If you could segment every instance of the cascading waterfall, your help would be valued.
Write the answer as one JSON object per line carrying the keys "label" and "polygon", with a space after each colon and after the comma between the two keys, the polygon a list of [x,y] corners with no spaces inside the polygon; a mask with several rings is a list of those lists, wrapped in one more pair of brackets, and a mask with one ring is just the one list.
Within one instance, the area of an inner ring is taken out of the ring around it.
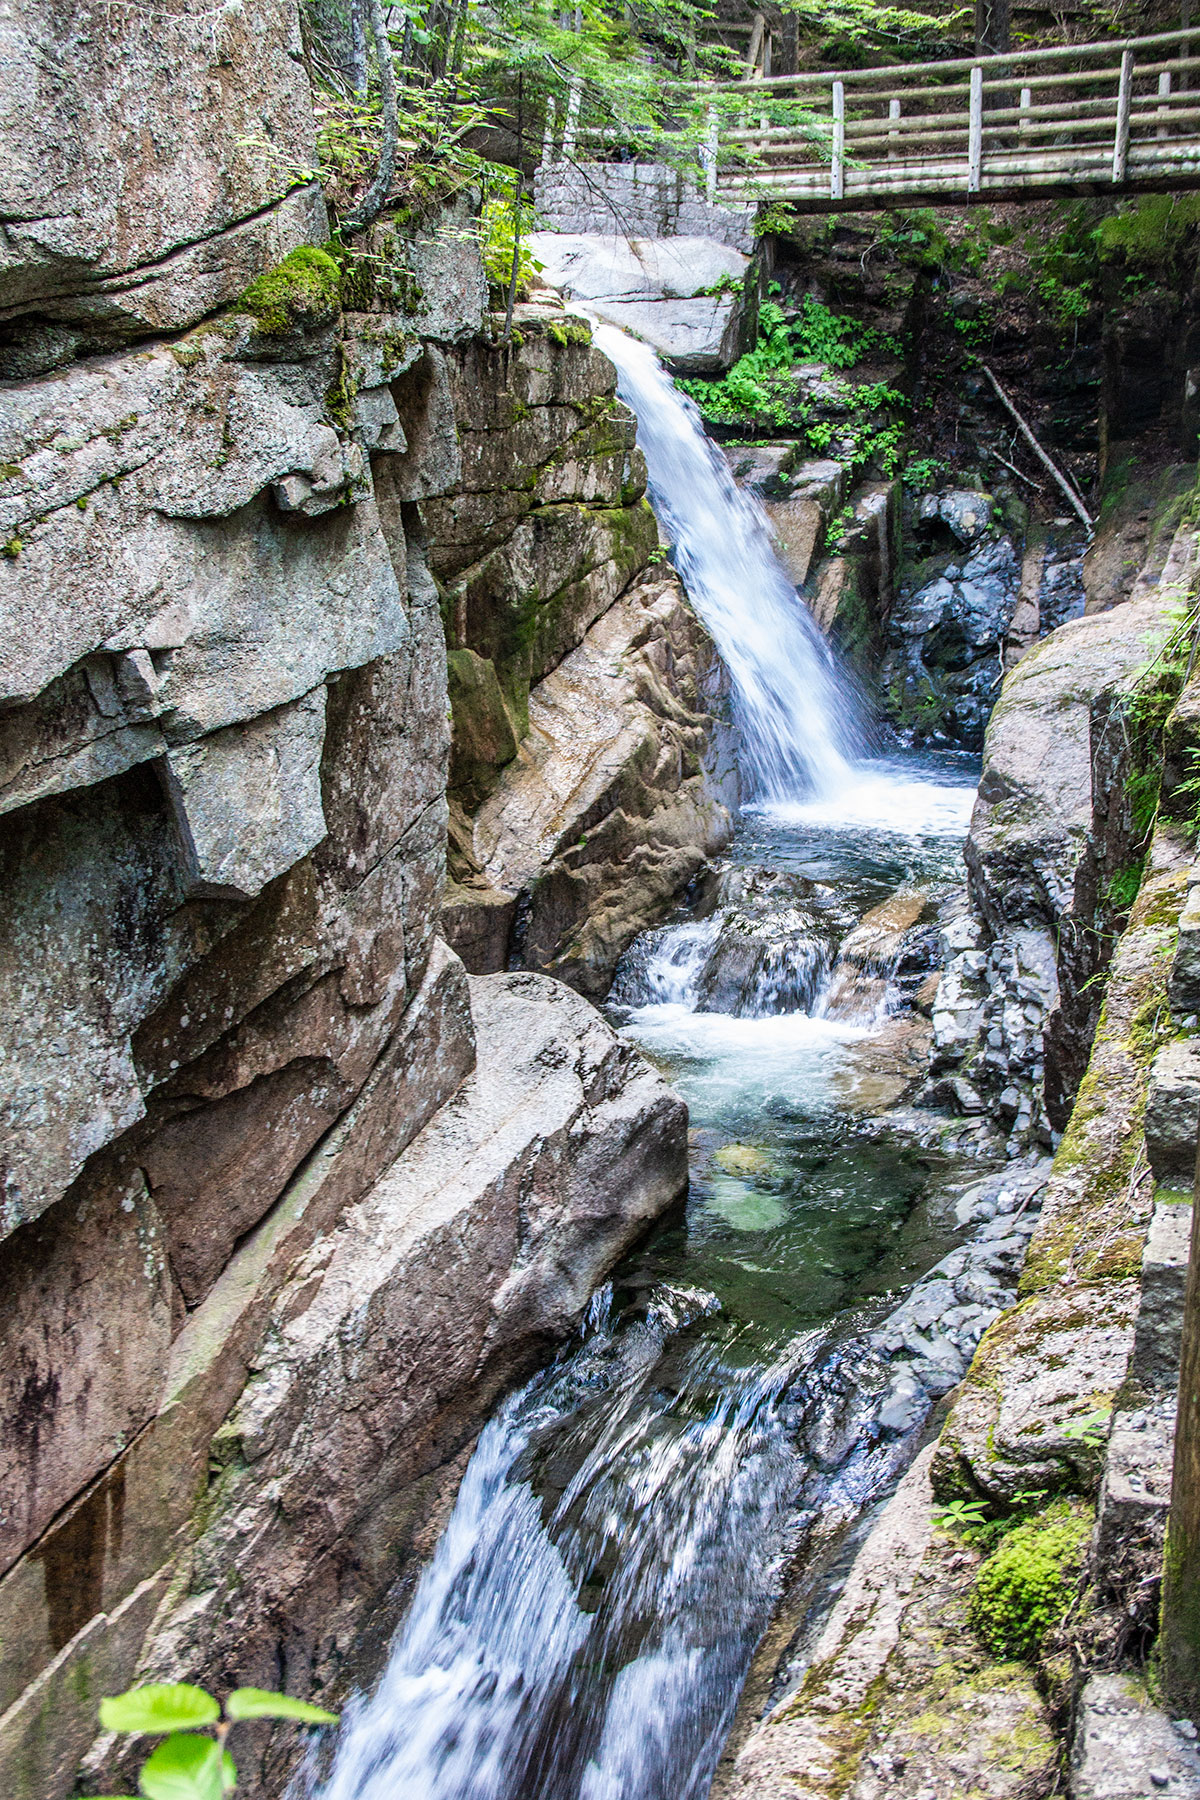
{"label": "cascading waterfall", "polygon": [[637,416],[654,502],[684,581],[733,678],[745,781],[760,829],[786,850],[785,867],[726,870],[708,915],[648,933],[628,955],[613,994],[635,1038],[672,1063],[703,1138],[724,1140],[693,1189],[686,1224],[668,1222],[624,1269],[621,1294],[597,1297],[577,1346],[505,1403],[482,1434],[432,1563],[423,1575],[376,1692],[350,1703],[328,1768],[309,1767],[291,1791],[312,1800],[700,1800],[708,1791],[754,1649],[771,1616],[783,1562],[859,1511],[905,1463],[910,1444],[877,1422],[888,1379],[860,1306],[859,1275],[886,1257],[919,1192],[901,1160],[843,1147],[830,1075],[867,1026],[819,1016],[836,943],[870,896],[848,911],[823,874],[798,873],[852,820],[877,871],[881,834],[961,836],[964,788],[916,782],[903,770],[861,764],[854,709],[819,633],[773,554],[767,527],[647,348],[608,326],[595,328]]}
{"label": "cascading waterfall", "polygon": [[[597,1297],[575,1354],[538,1376],[503,1406],[481,1436],[447,1526],[374,1696],[348,1707],[333,1768],[327,1780],[301,1780],[313,1800],[700,1800],[710,1783],[750,1656],[770,1617],[785,1516],[803,1502],[813,1515],[876,1487],[897,1462],[898,1448],[870,1432],[870,1407],[882,1388],[882,1364],[866,1345],[853,1346],[831,1369],[827,1330],[803,1332],[767,1363],[745,1355],[740,1326],[696,1330],[717,1307],[712,1295],[663,1284],[639,1316],[613,1316],[610,1288]],[[833,1422],[852,1448],[833,1479],[801,1453],[806,1430],[824,1447]]]}
{"label": "cascading waterfall", "polygon": [[697,409],[675,386],[649,347],[610,324],[596,323],[594,338],[618,369],[618,392],[637,415],[639,445],[646,457],[652,501],[690,598],[716,645],[732,680],[747,798],[774,801],[834,797],[854,784],[853,759],[862,752],[862,734],[856,707],[815,624],[774,553],[762,511],[736,485],[721,454],[705,434]]}

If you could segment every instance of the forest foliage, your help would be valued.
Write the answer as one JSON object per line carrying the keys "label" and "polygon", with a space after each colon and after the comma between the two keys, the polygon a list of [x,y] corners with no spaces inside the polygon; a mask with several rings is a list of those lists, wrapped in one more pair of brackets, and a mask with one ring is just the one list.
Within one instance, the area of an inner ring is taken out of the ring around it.
{"label": "forest foliage", "polygon": [[[391,203],[409,205],[469,186],[516,200],[550,131],[560,149],[567,122],[582,155],[649,155],[695,169],[712,114],[739,116],[746,98],[735,90],[745,50],[732,46],[713,0],[584,0],[564,7],[549,0],[409,0],[379,9],[374,0],[304,0],[309,61],[319,83],[319,173],[338,218],[347,218],[378,165],[385,113],[371,15],[378,13],[399,92],[397,146]],[[931,13],[864,0],[785,0],[784,15],[793,23],[797,44],[855,61],[909,59],[959,47],[966,10]],[[756,97],[756,116],[818,138],[821,132],[794,98],[770,93]]]}

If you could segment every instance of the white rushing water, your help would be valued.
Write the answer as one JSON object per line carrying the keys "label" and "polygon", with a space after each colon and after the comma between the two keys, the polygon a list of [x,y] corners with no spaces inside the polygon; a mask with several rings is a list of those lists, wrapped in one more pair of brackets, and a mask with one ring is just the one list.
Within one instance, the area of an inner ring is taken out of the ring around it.
{"label": "white rushing water", "polygon": [[[672,1064],[702,1127],[766,1135],[766,1148],[733,1145],[742,1160],[710,1179],[693,1242],[723,1231],[735,1247],[714,1250],[709,1288],[654,1271],[619,1308],[598,1296],[579,1346],[502,1405],[481,1436],[433,1559],[421,1579],[377,1690],[348,1705],[328,1769],[309,1768],[292,1791],[314,1800],[701,1800],[708,1788],[800,1519],[852,1515],[905,1461],[905,1447],[873,1424],[884,1375],[865,1339],[836,1322],[837,1267],[808,1245],[803,1172],[787,1176],[789,1119],[837,1118],[831,1082],[864,1024],[822,1013],[837,943],[850,921],[829,888],[784,882],[764,928],[752,878],[709,914],[646,934],[626,957],[613,995],[637,1041]],[[856,707],[819,632],[774,554],[765,517],[738,488],[695,413],[645,346],[602,324],[595,338],[616,364],[648,464],[652,499],[684,582],[732,677],[743,784],[767,839],[834,834],[919,841],[961,835],[971,791],[863,760]],[[864,1205],[846,1231],[859,1244],[891,1202],[867,1173]],[[817,1215],[836,1221],[854,1169],[822,1187]],[[762,1262],[781,1256],[779,1281]],[[828,1254],[846,1255],[835,1231]]]}
{"label": "white rushing water", "polygon": [[596,323],[594,339],[618,368],[618,392],[638,416],[638,444],[646,457],[651,499],[692,602],[715,642],[732,681],[747,798],[775,801],[834,797],[854,784],[853,759],[862,751],[856,711],[820,633],[775,554],[764,514],[736,485],[721,453],[705,434],[696,407],[677,389],[650,348],[612,325]]}
{"label": "white rushing water", "polygon": [[[644,1319],[617,1331],[607,1289],[593,1302],[590,1333],[575,1354],[512,1397],[485,1429],[462,1483],[453,1516],[423,1577],[379,1688],[370,1700],[351,1703],[332,1774],[313,1791],[323,1800],[633,1800],[694,1800],[707,1784],[736,1700],[742,1667],[769,1614],[777,1523],[800,1470],[780,1408],[810,1345],[796,1341],[785,1357],[765,1367],[731,1362],[737,1333],[687,1346],[688,1331],[716,1306],[710,1294],[660,1288]],[[669,1399],[661,1391],[663,1355],[679,1354]]]}

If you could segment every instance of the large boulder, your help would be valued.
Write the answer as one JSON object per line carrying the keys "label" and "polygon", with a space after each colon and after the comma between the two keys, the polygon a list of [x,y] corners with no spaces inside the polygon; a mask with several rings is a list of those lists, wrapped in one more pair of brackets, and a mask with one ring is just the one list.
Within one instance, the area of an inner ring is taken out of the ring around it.
{"label": "large boulder", "polygon": [[58,0],[33,0],[0,18],[0,206],[6,225],[0,260],[0,371],[27,376],[83,348],[147,332],[180,330],[232,300],[263,268],[298,245],[319,243],[329,234],[324,204],[315,182],[297,186],[297,174],[315,167],[314,120],[297,7],[288,0],[253,0],[209,12],[180,9],[159,13],[92,0],[70,7]]}
{"label": "large boulder", "polygon": [[[618,1038],[591,1005],[552,979],[525,973],[473,979],[470,985],[478,1059],[474,1073],[352,1209],[298,1262],[277,1300],[245,1391],[214,1441],[204,1527],[192,1553],[190,1578],[161,1613],[142,1659],[145,1672],[164,1679],[194,1677],[218,1660],[239,1683],[275,1680],[281,1656],[304,1665],[309,1695],[338,1691],[371,1607],[370,1641],[382,1648],[402,1602],[396,1579],[419,1565],[423,1521],[456,1483],[463,1453],[500,1393],[579,1320],[594,1287],[619,1255],[687,1186],[687,1109],[631,1045]],[[266,1792],[284,1787],[279,1765],[248,1748],[241,1773],[266,1774]]]}
{"label": "large boulder", "polygon": [[[497,897],[519,897],[519,927],[511,945],[527,965],[552,973],[594,996],[606,991],[618,958],[637,933],[663,916],[685,885],[728,839],[737,787],[714,716],[721,680],[714,649],[673,578],[646,576],[601,616],[576,648],[529,694],[529,733],[472,820],[465,821],[458,874],[474,886],[454,891],[453,941],[460,946],[477,929],[466,896],[472,892],[493,918]],[[494,935],[484,939],[491,955],[509,952]]]}
{"label": "large boulder", "polygon": [[707,238],[680,237],[653,239],[578,234],[536,233],[529,240],[532,255],[542,264],[542,279],[604,319],[647,341],[676,374],[697,375],[721,373],[741,353],[747,320],[744,296],[750,259],[737,250]]}

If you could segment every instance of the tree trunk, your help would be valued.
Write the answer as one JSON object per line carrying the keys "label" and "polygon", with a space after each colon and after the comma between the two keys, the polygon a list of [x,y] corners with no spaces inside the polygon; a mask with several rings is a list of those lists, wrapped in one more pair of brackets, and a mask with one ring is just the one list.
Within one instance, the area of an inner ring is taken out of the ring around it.
{"label": "tree trunk", "polygon": [[1160,1642],[1163,1694],[1171,1710],[1192,1719],[1200,1718],[1200,1166],[1198,1162],[1185,1299],[1171,1501],[1165,1554]]}
{"label": "tree trunk", "polygon": [[365,10],[367,0],[351,0],[350,10],[351,72],[353,91],[360,100],[366,97],[368,82]]}
{"label": "tree trunk", "polygon": [[1001,54],[1011,49],[1011,0],[975,0],[975,47],[978,55]]}

